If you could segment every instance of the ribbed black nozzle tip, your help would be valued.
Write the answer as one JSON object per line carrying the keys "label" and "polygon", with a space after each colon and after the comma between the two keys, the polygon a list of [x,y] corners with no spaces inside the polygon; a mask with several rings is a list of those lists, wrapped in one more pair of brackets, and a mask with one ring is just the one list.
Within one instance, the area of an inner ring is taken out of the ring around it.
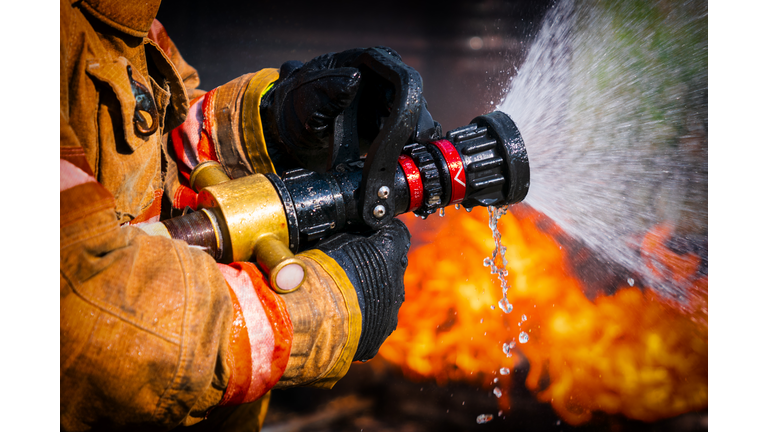
{"label": "ribbed black nozzle tip", "polygon": [[474,118],[471,123],[475,123],[480,127],[486,127],[493,138],[497,140],[503,162],[505,183],[503,190],[505,205],[520,203],[527,195],[530,184],[530,171],[528,157],[524,142],[519,130],[509,115],[499,110],[494,112]]}

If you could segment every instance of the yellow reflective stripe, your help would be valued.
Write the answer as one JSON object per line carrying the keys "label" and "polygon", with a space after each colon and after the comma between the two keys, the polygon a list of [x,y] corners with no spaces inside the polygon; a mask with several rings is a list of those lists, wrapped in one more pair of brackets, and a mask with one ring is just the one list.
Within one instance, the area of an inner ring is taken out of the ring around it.
{"label": "yellow reflective stripe", "polygon": [[263,69],[255,74],[248,84],[243,99],[241,114],[244,141],[248,156],[254,170],[259,173],[275,173],[275,169],[269,157],[263,132],[259,108],[262,97],[279,77],[279,69]]}
{"label": "yellow reflective stripe", "polygon": [[264,89],[261,93],[260,97],[263,98],[266,93],[274,86],[274,82],[272,82],[266,87]]}
{"label": "yellow reflective stripe", "polygon": [[318,249],[313,249],[301,253],[300,256],[311,259],[317,263],[328,273],[339,289],[345,301],[345,305],[349,315],[347,337],[344,347],[339,357],[334,364],[313,386],[330,388],[347,373],[357,350],[362,329],[362,316],[355,288],[349,280],[345,272],[336,261]]}

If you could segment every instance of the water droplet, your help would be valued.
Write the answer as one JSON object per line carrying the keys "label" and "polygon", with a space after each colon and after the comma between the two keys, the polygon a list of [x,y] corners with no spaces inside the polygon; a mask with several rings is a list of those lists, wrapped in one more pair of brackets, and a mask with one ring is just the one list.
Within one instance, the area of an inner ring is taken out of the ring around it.
{"label": "water droplet", "polygon": [[500,309],[506,313],[510,313],[513,309],[513,305],[509,303],[507,299],[503,298],[499,300],[498,305]]}
{"label": "water droplet", "polygon": [[455,204],[454,208],[457,210],[461,209],[460,208],[460,204]]}
{"label": "water droplet", "polygon": [[486,268],[487,267],[491,266],[492,262],[490,258],[486,257],[483,262],[483,264]]}
{"label": "water droplet", "polygon": [[628,278],[627,283],[628,281],[629,286],[634,286],[634,279],[632,278]]}
{"label": "water droplet", "polygon": [[438,211],[438,215],[441,217],[444,217],[445,215],[445,210],[444,208],[440,208]]}
{"label": "water droplet", "polygon": [[505,343],[503,345],[503,351],[506,355],[508,357],[512,357],[512,350],[515,346],[517,342],[511,341],[513,342]]}
{"label": "water droplet", "polygon": [[493,414],[482,414],[477,416],[476,421],[479,424],[483,424],[493,420]]}
{"label": "water droplet", "polygon": [[498,398],[500,398],[502,395],[502,390],[497,387],[495,387],[493,391],[494,395]]}
{"label": "water droplet", "polygon": [[519,335],[519,339],[520,343],[524,343],[528,342],[529,338],[529,337],[527,333],[523,331]]}
{"label": "water droplet", "polygon": [[471,212],[472,210],[472,208],[470,207],[465,207],[466,212]]}
{"label": "water droplet", "polygon": [[523,322],[527,321],[527,317],[524,313],[521,318],[522,323]]}
{"label": "water droplet", "polygon": [[503,412],[504,411],[500,410],[498,412],[498,416],[501,417]]}
{"label": "water droplet", "polygon": [[491,310],[495,310],[495,306],[493,305],[491,305],[490,308]]}
{"label": "water droplet", "polygon": [[480,321],[481,325],[483,323],[484,319],[481,318]]}
{"label": "water droplet", "polygon": [[498,378],[494,378],[493,383],[497,383],[498,382]]}
{"label": "water droplet", "polygon": [[508,375],[510,374],[510,370],[508,368],[504,367],[501,367],[499,371],[501,375]]}

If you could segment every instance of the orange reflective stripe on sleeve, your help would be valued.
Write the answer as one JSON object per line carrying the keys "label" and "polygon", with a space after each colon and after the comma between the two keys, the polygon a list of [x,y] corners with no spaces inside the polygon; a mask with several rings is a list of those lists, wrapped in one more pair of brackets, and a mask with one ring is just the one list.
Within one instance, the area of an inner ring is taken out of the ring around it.
{"label": "orange reflective stripe on sleeve", "polygon": [[230,368],[230,377],[226,392],[219,404],[223,406],[241,404],[245,399],[250,383],[252,366],[250,341],[242,308],[235,293],[229,285],[230,295],[232,299],[233,307],[233,321],[230,334],[229,347],[226,360]]}
{"label": "orange reflective stripe on sleeve", "polygon": [[215,115],[213,111],[217,89],[215,89],[192,101],[187,118],[181,125],[173,130],[170,135],[173,150],[177,157],[177,166],[179,173],[179,186],[175,191],[172,204],[174,208],[182,209],[188,206],[192,208],[197,208],[197,193],[189,186],[189,180],[192,170],[200,163],[211,160],[219,162],[219,158],[216,154],[212,137]]}
{"label": "orange reflective stripe on sleeve", "polygon": [[199,163],[210,160],[219,161],[215,152],[211,136],[211,132],[214,127],[213,101],[216,94],[217,88],[192,101],[188,115],[183,123],[172,131],[171,136],[174,151],[177,157],[178,167],[184,178],[189,180],[189,174]]}
{"label": "orange reflective stripe on sleeve", "polygon": [[285,371],[290,354],[293,334],[293,327],[285,304],[281,297],[271,288],[267,279],[256,267],[253,263],[234,263],[235,266],[240,265],[249,274],[264,308],[273,331],[274,348],[271,365],[271,371],[268,382],[269,388],[275,385]]}
{"label": "orange reflective stripe on sleeve", "polygon": [[220,405],[232,405],[254,401],[261,397],[275,385],[284,372],[288,362],[293,334],[292,325],[283,301],[270,289],[267,281],[252,263],[238,263],[228,265],[219,264],[219,268],[227,281],[233,294],[233,303],[237,302],[230,341],[231,346],[227,356],[227,361],[233,373],[224,396]]}

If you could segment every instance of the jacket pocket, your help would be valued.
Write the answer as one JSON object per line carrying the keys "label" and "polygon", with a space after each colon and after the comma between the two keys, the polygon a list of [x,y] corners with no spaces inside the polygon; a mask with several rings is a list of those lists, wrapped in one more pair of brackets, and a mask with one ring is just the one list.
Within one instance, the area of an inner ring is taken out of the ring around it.
{"label": "jacket pocket", "polygon": [[119,101],[123,129],[126,143],[134,152],[148,142],[153,135],[161,131],[160,124],[161,113],[150,90],[152,86],[142,75],[126,58],[121,56],[114,59],[86,59],[86,70],[88,74],[111,89]]}

